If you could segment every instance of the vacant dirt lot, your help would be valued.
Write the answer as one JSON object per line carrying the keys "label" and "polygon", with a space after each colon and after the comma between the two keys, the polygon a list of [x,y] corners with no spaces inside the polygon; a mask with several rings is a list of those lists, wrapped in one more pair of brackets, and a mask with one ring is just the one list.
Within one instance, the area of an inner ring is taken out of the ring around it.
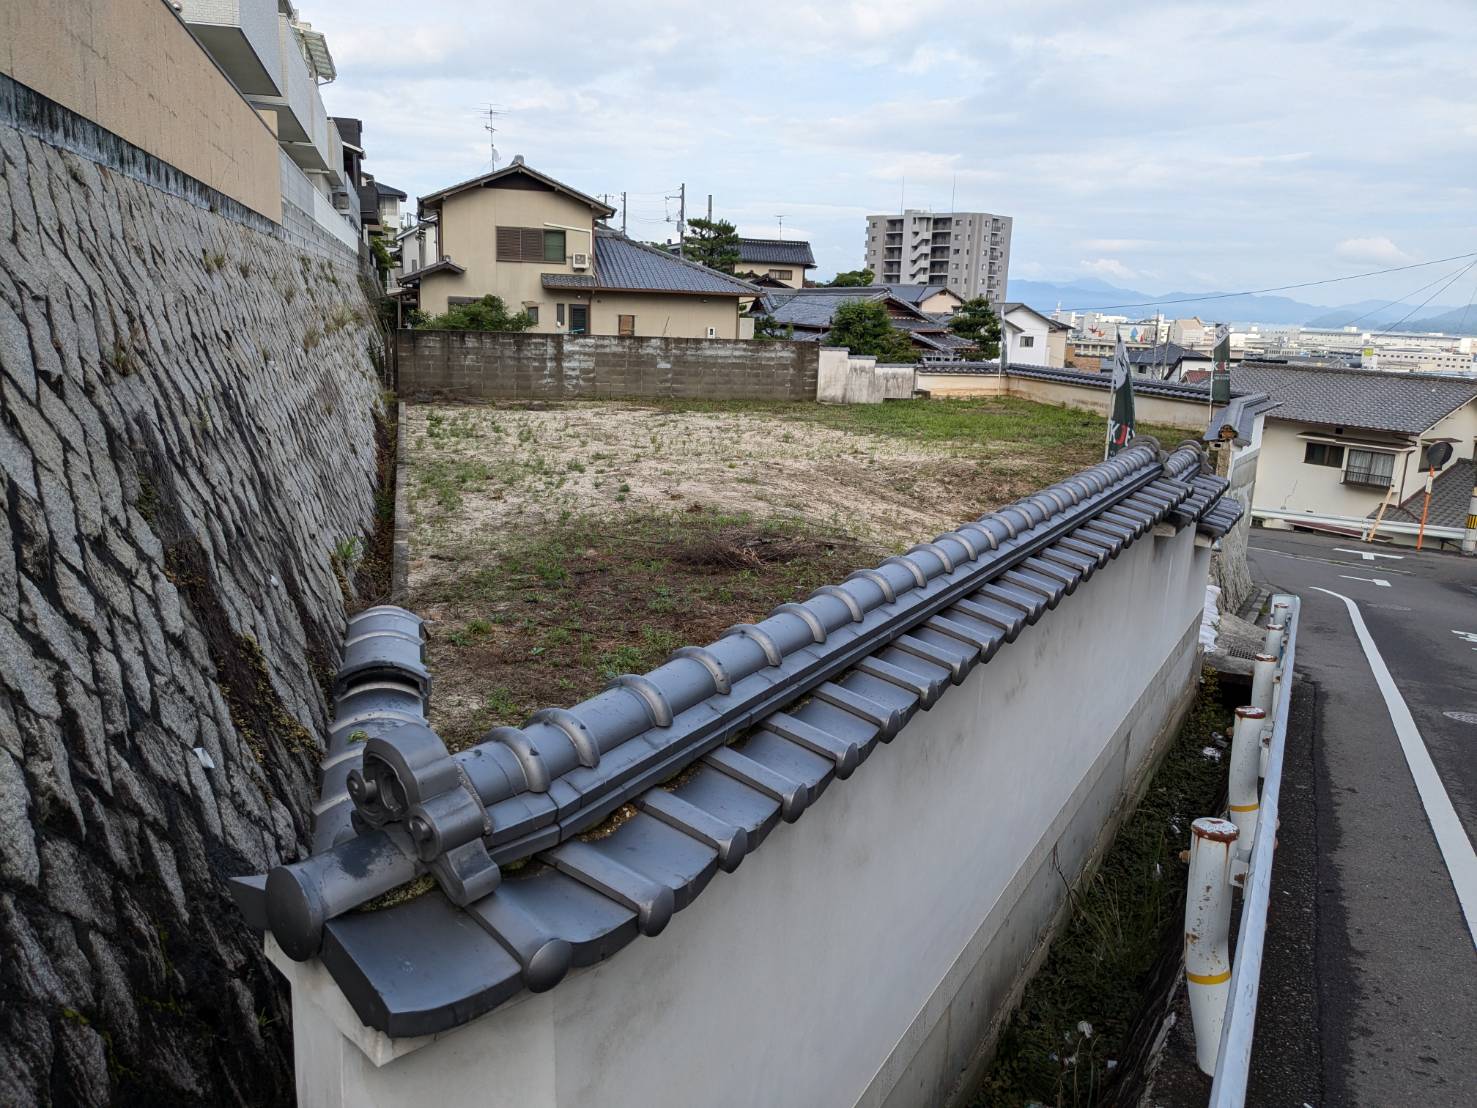
{"label": "vacant dirt lot", "polygon": [[1102,421],[1089,415],[1012,400],[903,402],[867,408],[812,405],[579,403],[538,410],[464,406],[412,406],[402,431],[408,452],[412,531],[409,605],[430,621],[434,725],[454,746],[473,742],[489,726],[520,722],[537,707],[574,702],[599,690],[612,674],[650,669],[678,645],[707,642],[732,623],[761,617],[773,606],[1073,472],[1101,456]]}

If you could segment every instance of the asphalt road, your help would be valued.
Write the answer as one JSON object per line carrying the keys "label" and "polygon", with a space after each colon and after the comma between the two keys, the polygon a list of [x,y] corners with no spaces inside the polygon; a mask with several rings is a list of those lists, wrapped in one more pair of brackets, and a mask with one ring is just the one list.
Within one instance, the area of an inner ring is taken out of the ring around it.
{"label": "asphalt road", "polygon": [[[1458,890],[1467,890],[1469,912],[1477,898],[1468,864],[1477,834],[1477,560],[1396,548],[1365,548],[1400,557],[1365,559],[1360,543],[1310,534],[1254,531],[1249,556],[1253,577],[1274,590],[1297,593],[1303,601],[1279,837],[1249,1103],[1268,1106],[1477,1106],[1477,947]],[[1383,689],[1345,603],[1322,588],[1353,600],[1394,686]],[[1400,728],[1386,695],[1405,701],[1413,727]],[[1423,747],[1434,771],[1418,789]]]}

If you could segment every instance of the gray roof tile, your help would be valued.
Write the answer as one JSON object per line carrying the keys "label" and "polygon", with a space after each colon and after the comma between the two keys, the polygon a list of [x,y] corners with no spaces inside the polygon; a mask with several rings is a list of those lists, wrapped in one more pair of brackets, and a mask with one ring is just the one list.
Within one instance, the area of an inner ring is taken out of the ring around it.
{"label": "gray roof tile", "polygon": [[597,227],[595,235],[595,252],[592,274],[542,274],[542,285],[547,288],[601,289],[608,290],[666,292],[723,296],[757,296],[762,290],[750,283],[633,240],[611,229]]}
{"label": "gray roof tile", "polygon": [[1477,381],[1412,373],[1391,373],[1339,368],[1294,366],[1271,363],[1248,362],[1232,367],[1232,385],[1241,392],[1262,392],[1279,403],[1274,419],[1413,434],[1421,433],[1445,416],[1477,397]]}
{"label": "gray roof tile", "polygon": [[803,240],[791,240],[739,238],[739,258],[741,263],[757,263],[814,267],[816,264],[810,243]]}
{"label": "gray roof tile", "polygon": [[[1477,464],[1471,459],[1460,459],[1451,463],[1435,479],[1432,486],[1432,498],[1427,522],[1429,526],[1464,528],[1477,472]],[[1424,499],[1424,481],[1420,489],[1401,503],[1385,512],[1387,519],[1419,523]],[[1377,515],[1377,509],[1369,512],[1369,519]]]}

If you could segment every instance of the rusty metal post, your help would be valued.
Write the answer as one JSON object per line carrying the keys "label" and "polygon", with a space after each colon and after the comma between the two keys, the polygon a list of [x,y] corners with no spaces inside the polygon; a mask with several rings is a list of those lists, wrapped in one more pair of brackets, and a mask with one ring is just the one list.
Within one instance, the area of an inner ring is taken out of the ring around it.
{"label": "rusty metal post", "polygon": [[1221,819],[1201,818],[1193,821],[1185,918],[1185,972],[1199,1069],[1209,1076],[1215,1072],[1231,977],[1229,926],[1232,901],[1232,875],[1238,835],[1236,824]]}

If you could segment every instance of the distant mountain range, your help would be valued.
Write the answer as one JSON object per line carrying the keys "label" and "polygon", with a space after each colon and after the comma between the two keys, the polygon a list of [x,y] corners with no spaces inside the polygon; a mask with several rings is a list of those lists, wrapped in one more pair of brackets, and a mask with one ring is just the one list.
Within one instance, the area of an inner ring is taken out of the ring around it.
{"label": "distant mountain range", "polygon": [[1379,300],[1367,300],[1334,307],[1310,304],[1282,296],[1200,293],[1174,291],[1155,294],[1121,288],[1093,278],[1064,283],[1010,279],[1008,297],[1048,314],[1057,308],[1101,311],[1137,318],[1152,316],[1157,310],[1174,317],[1198,316],[1201,320],[1334,327],[1352,325],[1367,329],[1389,327],[1403,331],[1442,331],[1477,335],[1477,305],[1468,311],[1461,306],[1427,305],[1419,316],[1396,325],[1412,306]]}

